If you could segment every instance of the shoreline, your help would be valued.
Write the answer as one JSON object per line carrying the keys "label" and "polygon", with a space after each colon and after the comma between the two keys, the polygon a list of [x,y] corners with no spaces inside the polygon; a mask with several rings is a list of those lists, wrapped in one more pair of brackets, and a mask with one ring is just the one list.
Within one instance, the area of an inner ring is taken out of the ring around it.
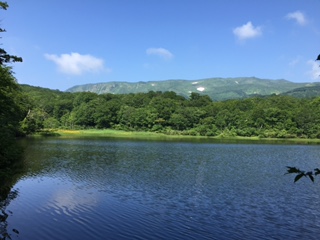
{"label": "shoreline", "polygon": [[128,131],[108,129],[97,129],[75,130],[67,130],[61,129],[57,130],[50,129],[28,136],[31,137],[46,137],[77,138],[96,137],[132,139],[141,140],[179,140],[184,141],[188,140],[192,141],[217,142],[232,142],[255,143],[276,143],[283,144],[281,143],[302,144],[320,144],[320,139],[293,138],[261,138],[257,136],[253,137],[230,136],[202,136],[180,135],[169,135],[162,133],[137,131],[137,132],[132,131]]}

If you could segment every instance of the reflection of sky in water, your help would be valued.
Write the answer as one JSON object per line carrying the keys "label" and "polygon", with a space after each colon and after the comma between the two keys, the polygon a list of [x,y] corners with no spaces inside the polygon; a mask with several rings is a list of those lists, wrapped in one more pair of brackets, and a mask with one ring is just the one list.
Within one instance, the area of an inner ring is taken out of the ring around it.
{"label": "reflection of sky in water", "polygon": [[[309,182],[303,181],[291,185],[292,177],[283,175],[286,165],[296,165],[306,168],[311,168],[319,163],[315,160],[320,154],[318,148],[310,146],[213,144],[174,143],[162,142],[146,142],[84,141],[48,140],[33,144],[29,150],[27,162],[30,170],[25,178],[19,181],[15,187],[19,189],[19,196],[11,202],[8,209],[14,213],[9,220],[12,227],[20,230],[20,239],[35,239],[33,234],[37,233],[37,239],[133,239],[129,236],[139,236],[146,239],[152,238],[189,239],[210,239],[223,236],[239,239],[245,237],[255,236],[264,237],[267,231],[274,236],[300,236],[307,226],[307,231],[317,232],[315,222],[320,222],[319,197],[315,188]],[[307,194],[297,195],[301,191],[311,193],[313,197]],[[303,223],[295,217],[299,214],[303,219]],[[59,238],[52,234],[57,233]]]}
{"label": "reflection of sky in water", "polygon": [[98,204],[100,198],[98,190],[92,189],[88,190],[85,184],[81,184],[73,183],[68,179],[63,179],[47,177],[40,177],[38,178],[30,178],[24,179],[18,182],[15,187],[19,189],[19,202],[27,203],[31,204],[25,208],[31,210],[37,209],[37,212],[42,212],[44,209],[49,210],[51,207],[57,214],[65,214],[70,215],[70,212],[77,211],[81,210],[82,211],[88,210],[89,211]]}
{"label": "reflection of sky in water", "polygon": [[76,211],[79,209],[89,209],[97,205],[98,201],[99,201],[99,197],[97,193],[93,188],[89,192],[81,186],[76,186],[69,182],[67,182],[53,192],[51,198],[48,202],[48,207],[53,207],[56,212],[60,213],[61,211],[65,214],[70,215],[70,212]]}
{"label": "reflection of sky in water", "polygon": [[[44,176],[40,177],[36,177],[23,179],[18,182],[15,187],[19,192],[18,197],[12,201],[7,210],[13,213],[9,220],[14,228],[20,230],[19,239],[66,239],[71,236],[70,233],[78,231],[80,233],[88,232],[90,228],[93,228],[94,217],[92,213],[96,212],[96,208],[101,201],[101,193],[93,188],[89,189],[85,183],[73,183],[69,178],[54,178]],[[58,232],[60,237],[53,235]],[[35,233],[40,235],[35,238]],[[31,231],[26,231],[27,228]],[[77,239],[84,239],[77,237]],[[66,234],[63,238],[63,234]]]}

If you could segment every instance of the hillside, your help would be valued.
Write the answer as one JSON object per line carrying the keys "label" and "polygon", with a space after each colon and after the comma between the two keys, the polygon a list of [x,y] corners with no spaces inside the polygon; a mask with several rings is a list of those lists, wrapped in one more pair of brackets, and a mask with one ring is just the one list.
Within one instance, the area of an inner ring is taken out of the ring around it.
{"label": "hillside", "polygon": [[217,101],[232,99],[236,99],[249,97],[253,95],[263,95],[278,94],[290,91],[297,88],[302,88],[311,84],[309,83],[296,83],[285,80],[277,80],[261,79],[253,77],[247,78],[212,78],[196,80],[169,80],[159,81],[137,82],[111,82],[91,84],[79,85],[68,89],[67,92],[92,92],[100,94],[105,93],[122,94],[155,91],[173,91],[182,96],[188,98],[191,92],[197,92],[204,95],[208,95],[212,100]]}
{"label": "hillside", "polygon": [[296,88],[292,90],[288,91],[284,93],[281,94],[283,95],[292,96],[298,98],[311,98],[320,96],[320,83],[314,83],[307,85],[307,86]]}
{"label": "hillside", "polygon": [[[53,129],[57,128],[68,129],[112,129],[128,131],[147,131],[173,135],[212,136],[232,136],[278,138],[320,138],[319,122],[320,116],[320,110],[316,101],[309,97],[296,97],[286,96],[289,92],[280,94],[225,101],[213,101],[207,96],[202,96],[196,92],[187,99],[172,92],[156,92],[124,94],[98,94],[90,92],[80,92],[76,93],[64,92],[25,85],[21,86],[28,108],[28,115],[23,121],[22,129],[27,133],[43,129]],[[313,83],[297,89],[289,93],[315,92],[317,84]]]}

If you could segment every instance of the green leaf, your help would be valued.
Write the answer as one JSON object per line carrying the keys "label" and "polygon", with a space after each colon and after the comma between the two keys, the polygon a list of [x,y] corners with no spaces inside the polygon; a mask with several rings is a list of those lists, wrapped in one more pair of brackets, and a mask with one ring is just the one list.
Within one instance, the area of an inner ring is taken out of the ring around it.
{"label": "green leaf", "polygon": [[314,182],[313,172],[312,174],[312,172],[308,172],[305,174],[309,177],[312,182]]}
{"label": "green leaf", "polygon": [[305,176],[304,172],[303,172],[299,174],[295,177],[294,182],[296,182],[302,178],[304,176]]}
{"label": "green leaf", "polygon": [[2,2],[1,0],[0,4],[0,8],[4,9],[2,10],[8,10],[6,9],[10,6],[6,3],[8,2]]}
{"label": "green leaf", "polygon": [[319,174],[320,174],[320,169],[318,168],[314,169],[315,173],[314,172],[315,176]]}
{"label": "green leaf", "polygon": [[294,173],[301,173],[302,171],[301,170],[296,168],[297,167],[291,167],[287,166],[288,170],[287,168],[287,173],[285,174]]}

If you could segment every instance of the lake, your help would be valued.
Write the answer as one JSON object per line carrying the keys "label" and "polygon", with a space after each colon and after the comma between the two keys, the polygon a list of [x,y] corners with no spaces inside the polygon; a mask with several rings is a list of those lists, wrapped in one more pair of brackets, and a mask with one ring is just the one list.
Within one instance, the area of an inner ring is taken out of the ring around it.
{"label": "lake", "polygon": [[311,170],[320,166],[320,146],[315,145],[263,144],[208,142],[146,141],[139,141],[102,138],[96,139],[90,138],[76,139],[43,138],[23,140],[26,150],[23,172],[12,189],[17,194],[4,209],[9,215],[6,221],[6,228],[12,239],[49,239],[171,239],[317,239],[320,232],[320,177],[313,183],[306,177],[293,184],[294,175],[284,175],[287,166],[296,166],[302,169]]}

